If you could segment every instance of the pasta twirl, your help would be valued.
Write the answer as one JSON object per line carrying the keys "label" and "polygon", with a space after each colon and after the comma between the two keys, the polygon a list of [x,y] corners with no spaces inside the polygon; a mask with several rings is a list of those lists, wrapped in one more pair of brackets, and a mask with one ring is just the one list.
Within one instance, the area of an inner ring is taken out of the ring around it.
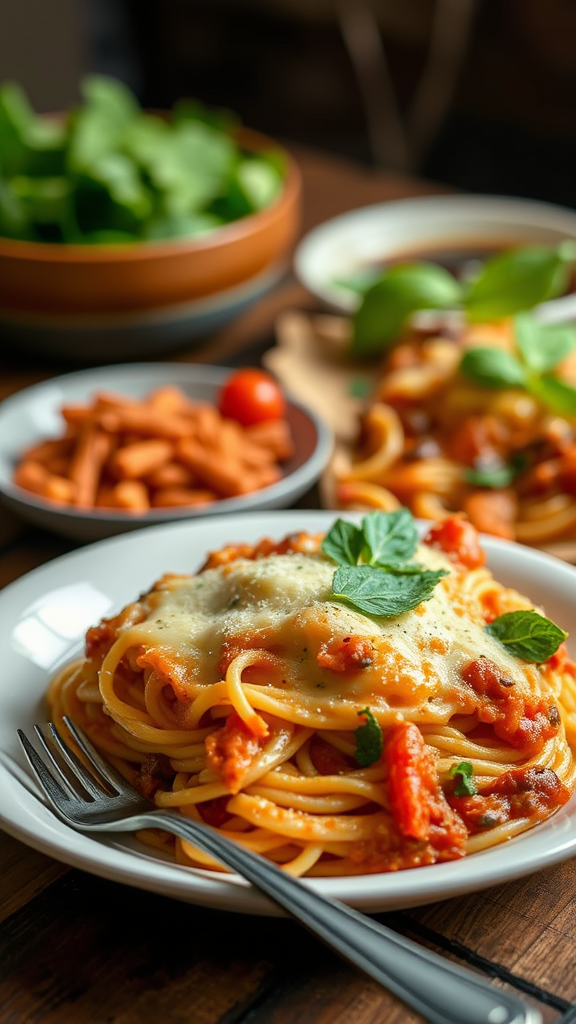
{"label": "pasta twirl", "polygon": [[[327,537],[302,533],[252,544],[235,544],[211,553],[197,575],[166,573],[148,592],[87,632],[84,657],[63,669],[51,682],[48,695],[49,713],[61,729],[64,714],[79,724],[102,752],[154,803],[207,823],[297,875],[349,875],[411,868],[459,858],[502,842],[544,820],[568,799],[576,780],[576,667],[559,641],[539,655],[514,653],[496,628],[517,613],[529,614],[531,625],[563,634],[520,594],[501,585],[491,576],[473,526],[458,517],[434,526],[412,552],[399,548],[398,529],[416,534],[409,514],[404,510],[364,519],[361,547],[357,528],[339,521]],[[185,841],[149,831],[143,840],[173,851],[180,864],[224,869]],[[376,603],[389,592],[393,605],[370,614],[360,608],[374,579]],[[347,597],[334,588],[348,579]],[[353,592],[352,580],[362,579],[362,592]]]}

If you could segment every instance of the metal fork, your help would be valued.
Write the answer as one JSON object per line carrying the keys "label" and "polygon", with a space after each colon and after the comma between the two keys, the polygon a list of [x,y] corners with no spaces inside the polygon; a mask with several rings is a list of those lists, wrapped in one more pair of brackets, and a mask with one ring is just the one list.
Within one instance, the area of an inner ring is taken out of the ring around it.
{"label": "metal fork", "polygon": [[513,994],[495,989],[472,971],[457,966],[342,903],[325,899],[306,884],[282,871],[273,863],[222,836],[216,830],[173,812],[155,809],[95,749],[81,730],[65,717],[64,722],[93,771],[88,771],[51,723],[34,727],[42,752],[41,757],[22,730],[17,731],[28,762],[55,815],[74,829],[83,832],[133,832],[148,826],[164,829],[189,841],[233,870],[290,914],[346,960],[384,986],[433,1024],[542,1024],[541,1014]]}

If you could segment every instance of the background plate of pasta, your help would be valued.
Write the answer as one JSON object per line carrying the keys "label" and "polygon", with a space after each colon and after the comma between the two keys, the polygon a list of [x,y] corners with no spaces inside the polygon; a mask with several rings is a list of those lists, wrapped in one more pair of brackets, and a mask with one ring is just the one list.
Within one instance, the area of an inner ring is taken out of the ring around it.
{"label": "background plate of pasta", "polygon": [[93,741],[154,803],[206,822],[273,861],[321,892],[369,912],[416,905],[494,885],[549,866],[576,853],[576,671],[569,633],[576,611],[576,570],[560,560],[513,543],[479,535],[461,515],[435,524],[416,520],[406,508],[362,514],[307,511],[251,513],[152,527],[90,545],[29,573],[0,593],[0,634],[5,657],[0,689],[0,823],[10,834],[66,863],[124,883],[194,903],[262,915],[279,913],[244,883],[189,845],[154,830],[129,839],[80,835],[64,826],[38,801],[18,750],[16,730],[66,713],[85,729]]}

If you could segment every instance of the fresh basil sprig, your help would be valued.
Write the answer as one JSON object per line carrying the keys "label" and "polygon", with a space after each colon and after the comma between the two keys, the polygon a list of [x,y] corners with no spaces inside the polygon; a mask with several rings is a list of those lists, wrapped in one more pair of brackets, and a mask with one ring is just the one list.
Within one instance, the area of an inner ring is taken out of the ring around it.
{"label": "fresh basil sprig", "polygon": [[412,515],[406,507],[392,512],[374,512],[363,517],[360,527],[339,518],[327,534],[321,545],[325,554],[340,565],[355,565],[359,562],[378,566],[401,565],[405,567],[415,553],[418,542],[418,536]]}
{"label": "fresh basil sprig", "polygon": [[402,574],[398,572],[387,572],[375,566],[367,565],[341,566],[336,570],[333,580],[333,597],[344,601],[365,614],[380,617],[394,617],[414,608],[431,597],[436,585],[442,577],[448,575],[447,570],[424,570],[418,573]]}
{"label": "fresh basil sprig", "polygon": [[[576,259],[576,243],[567,240],[556,247],[536,246],[516,247],[497,254],[486,260],[476,278],[467,285],[461,284],[444,268],[427,261],[397,264],[385,270],[379,278],[365,287],[359,307],[353,317],[352,353],[361,356],[382,352],[391,346],[402,331],[409,316],[420,309],[443,309],[460,310],[468,322],[480,322],[503,318],[531,308],[566,291],[569,282],[570,268]],[[361,284],[356,290],[362,292]]]}
{"label": "fresh basil sprig", "polygon": [[517,346],[517,355],[491,346],[480,346],[472,348],[465,352],[460,363],[460,372],[476,384],[488,388],[500,388],[519,387],[527,390],[555,412],[561,415],[576,415],[576,389],[552,372],[576,347],[576,328],[566,325],[546,325],[538,323],[528,312],[514,317],[515,338]]}
{"label": "fresh basil sprig", "polygon": [[540,663],[549,659],[557,650],[568,634],[554,623],[534,610],[521,610],[503,614],[485,627],[486,632],[500,641],[514,655],[530,662]]}
{"label": "fresh basil sprig", "polygon": [[444,570],[427,571],[418,563],[410,561],[418,546],[418,535],[409,509],[402,508],[393,512],[373,512],[363,517],[360,527],[341,519],[336,521],[322,542],[322,551],[339,566],[334,575],[332,584],[333,598],[346,602],[365,614],[384,617],[393,617],[418,606],[421,602],[430,598],[439,579],[448,573]]}
{"label": "fresh basil sprig", "polygon": [[358,716],[364,716],[365,722],[355,730],[356,746],[355,757],[360,767],[367,767],[374,763],[380,758],[383,748],[383,736],[381,727],[371,710],[367,707],[358,712]]}
{"label": "fresh basil sprig", "polygon": [[473,776],[473,767],[470,761],[464,761],[450,767],[450,776],[460,780],[456,785],[454,791],[454,795],[459,796],[474,796],[477,792],[477,788]]}

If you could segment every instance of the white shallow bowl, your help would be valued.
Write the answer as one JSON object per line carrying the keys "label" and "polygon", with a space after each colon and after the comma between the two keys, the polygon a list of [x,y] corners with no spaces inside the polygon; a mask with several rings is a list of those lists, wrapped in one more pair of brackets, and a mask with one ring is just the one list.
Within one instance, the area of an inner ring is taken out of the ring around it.
{"label": "white shallow bowl", "polygon": [[173,363],[143,363],[101,367],[62,375],[20,391],[0,403],[0,499],[16,513],[37,526],[79,541],[95,541],[120,533],[158,524],[226,513],[289,507],[317,481],[329,460],[333,443],[331,430],[314,411],[288,397],[287,417],[295,444],[295,455],[282,466],[283,476],[277,483],[246,495],[221,500],[200,508],[180,508],[152,510],[141,516],[113,510],[81,510],[47,501],[16,486],[12,479],[16,463],[25,448],[47,438],[60,436],[64,426],[59,412],[63,404],[87,403],[96,390],[110,390],[133,397],[142,397],[155,388],[167,384],[178,385],[190,399],[215,402],[221,386],[233,371],[229,368]]}
{"label": "white shallow bowl", "polygon": [[[576,240],[576,211],[548,203],[507,197],[476,195],[419,197],[382,203],[358,209],[331,219],[313,230],[301,241],[295,253],[294,266],[297,276],[306,288],[333,311],[352,314],[359,304],[359,297],[339,282],[368,267],[394,259],[424,259],[444,249],[490,250],[525,244],[557,244],[567,239]],[[544,305],[553,307],[555,300]]]}
{"label": "white shallow bowl", "polygon": [[[44,697],[48,681],[55,671],[82,652],[85,629],[137,597],[165,572],[192,572],[201,565],[207,552],[230,542],[255,541],[265,536],[278,539],[295,530],[326,531],[335,519],[335,512],[292,510],[217,517],[142,530],[84,547],[32,571],[0,591],[0,643],[3,653],[3,671],[0,677],[0,825],[13,836],[67,864],[119,882],[200,905],[250,914],[279,915],[283,913],[238,877],[179,866],[127,836],[81,835],[62,824],[38,799],[15,734],[18,727],[30,732],[34,722],[45,722]],[[576,856],[576,800],[575,796],[544,823],[501,845],[453,862],[395,872],[343,878],[316,878],[302,882],[317,891],[370,913],[419,905],[498,885]],[[561,627],[569,630],[576,619],[576,569],[554,558],[521,546],[488,537],[483,539],[490,567],[502,584],[516,588],[544,608]],[[352,513],[346,518],[359,522],[360,516]],[[419,523],[422,532],[431,524]]]}

